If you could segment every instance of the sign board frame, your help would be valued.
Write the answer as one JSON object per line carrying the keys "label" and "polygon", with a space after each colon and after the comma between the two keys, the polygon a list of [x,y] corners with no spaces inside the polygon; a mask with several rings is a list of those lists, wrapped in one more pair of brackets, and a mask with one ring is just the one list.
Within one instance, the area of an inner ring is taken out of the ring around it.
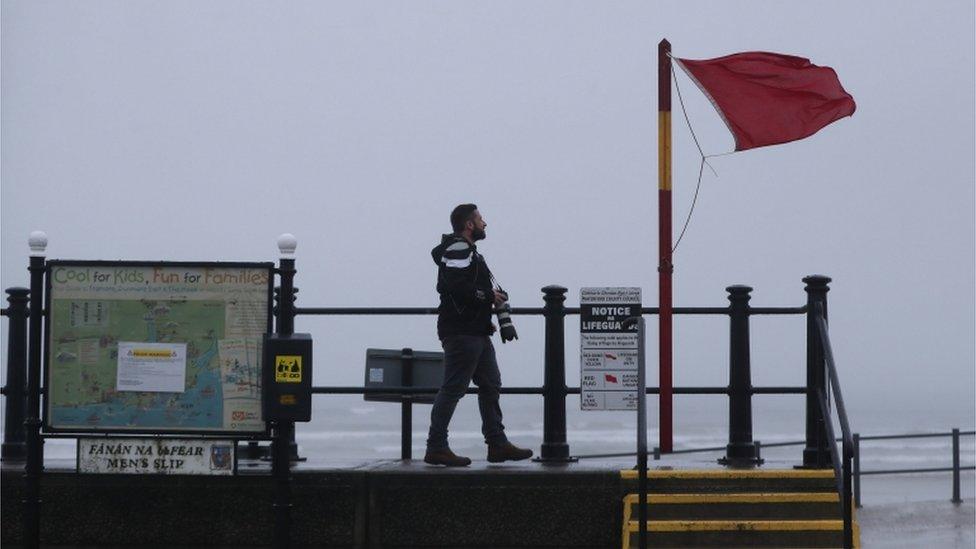
{"label": "sign board frame", "polygon": [[[198,269],[247,269],[267,272],[267,283],[262,293],[266,302],[265,333],[271,333],[273,326],[273,292],[275,276],[275,264],[271,262],[165,261],[150,261],[54,260],[48,260],[45,269],[45,306],[43,356],[44,404],[42,408],[42,434],[123,434],[128,436],[149,435],[197,436],[201,437],[214,436],[238,439],[268,439],[271,434],[269,422],[263,418],[262,402],[264,387],[258,401],[258,409],[262,415],[260,429],[248,430],[235,430],[220,428],[209,428],[193,429],[178,427],[171,428],[153,427],[119,427],[95,428],[63,427],[51,424],[52,390],[51,380],[52,368],[52,326],[53,320],[52,297],[52,274],[55,268],[65,267],[118,269],[125,268]],[[257,379],[261,381],[263,372],[259,371]],[[258,369],[263,370],[263,365]]]}

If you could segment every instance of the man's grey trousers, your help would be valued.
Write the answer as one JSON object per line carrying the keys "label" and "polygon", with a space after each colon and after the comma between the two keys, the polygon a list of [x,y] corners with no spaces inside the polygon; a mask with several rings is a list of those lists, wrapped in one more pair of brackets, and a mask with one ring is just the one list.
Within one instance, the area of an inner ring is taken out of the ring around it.
{"label": "man's grey trousers", "polygon": [[501,380],[493,345],[489,336],[456,335],[446,337],[441,340],[445,355],[445,367],[443,383],[435,398],[431,413],[431,423],[427,444],[428,450],[440,450],[448,448],[448,427],[457,405],[472,380],[478,387],[478,400],[482,423],[482,432],[487,444],[497,444],[506,442],[499,400]]}

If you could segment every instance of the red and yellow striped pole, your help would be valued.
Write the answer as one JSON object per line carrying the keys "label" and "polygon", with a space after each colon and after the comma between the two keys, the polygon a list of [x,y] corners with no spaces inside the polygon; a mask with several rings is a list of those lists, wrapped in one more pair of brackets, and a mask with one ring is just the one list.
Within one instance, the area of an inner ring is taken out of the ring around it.
{"label": "red and yellow striped pole", "polygon": [[659,445],[662,453],[672,452],[672,406],[673,392],[672,369],[672,226],[671,167],[672,146],[671,127],[671,44],[665,39],[659,43],[659,135],[659,267],[659,377],[660,381],[659,410]]}

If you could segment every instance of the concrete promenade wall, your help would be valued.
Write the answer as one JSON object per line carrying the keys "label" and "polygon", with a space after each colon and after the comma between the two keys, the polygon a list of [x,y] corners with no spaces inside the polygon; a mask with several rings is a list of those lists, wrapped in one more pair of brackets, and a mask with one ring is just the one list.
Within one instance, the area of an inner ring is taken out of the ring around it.
{"label": "concrete promenade wall", "polygon": [[[490,466],[483,462],[464,469],[431,468],[417,462],[384,461],[337,469],[300,467],[293,472],[292,541],[298,547],[559,547],[574,548],[619,547],[623,488],[618,469],[573,465],[566,467],[529,464]],[[46,471],[42,481],[42,543],[53,545],[133,545],[167,547],[184,545],[271,546],[273,519],[271,504],[274,484],[267,471],[230,477],[85,475],[64,471]],[[2,525],[0,541],[4,546],[21,543],[23,471],[5,466],[2,473]]]}

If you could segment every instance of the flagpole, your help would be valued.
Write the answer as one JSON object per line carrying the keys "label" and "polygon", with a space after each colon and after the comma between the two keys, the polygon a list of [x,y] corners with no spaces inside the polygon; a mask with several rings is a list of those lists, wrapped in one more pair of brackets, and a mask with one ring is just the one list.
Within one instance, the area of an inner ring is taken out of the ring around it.
{"label": "flagpole", "polygon": [[659,137],[659,191],[658,195],[659,203],[659,354],[659,444],[661,453],[668,453],[672,451],[672,397],[673,393],[672,370],[672,224],[671,170],[672,143],[671,130],[671,61],[670,56],[671,46],[666,38],[659,43],[659,117],[658,121]]}

